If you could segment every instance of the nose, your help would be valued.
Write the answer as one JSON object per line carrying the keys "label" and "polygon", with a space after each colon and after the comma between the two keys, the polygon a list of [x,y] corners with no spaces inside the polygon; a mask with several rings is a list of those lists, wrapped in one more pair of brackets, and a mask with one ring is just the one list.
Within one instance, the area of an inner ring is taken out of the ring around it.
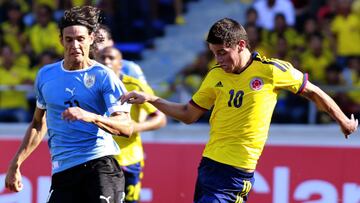
{"label": "nose", "polygon": [[71,44],[72,47],[74,48],[78,48],[80,43],[79,42],[78,40],[73,40]]}

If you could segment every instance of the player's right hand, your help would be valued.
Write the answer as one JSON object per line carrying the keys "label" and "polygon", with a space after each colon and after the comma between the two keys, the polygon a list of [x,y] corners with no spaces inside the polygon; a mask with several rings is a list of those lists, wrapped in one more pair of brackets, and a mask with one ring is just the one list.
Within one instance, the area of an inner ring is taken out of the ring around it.
{"label": "player's right hand", "polygon": [[6,176],[5,181],[5,187],[9,189],[10,191],[17,192],[21,191],[23,187],[21,175],[20,170],[19,168],[13,169],[14,168],[9,168],[9,169]]}
{"label": "player's right hand", "polygon": [[345,138],[348,138],[350,134],[351,134],[357,131],[358,125],[358,119],[355,119],[353,114],[351,114],[351,116],[348,122],[346,122],[346,125],[342,125],[341,128],[342,131],[345,136]]}
{"label": "player's right hand", "polygon": [[146,93],[134,91],[130,91],[132,92],[128,92],[121,96],[120,101],[121,99],[121,104],[124,104],[126,102],[132,104],[142,104],[148,101],[149,101],[148,95]]}

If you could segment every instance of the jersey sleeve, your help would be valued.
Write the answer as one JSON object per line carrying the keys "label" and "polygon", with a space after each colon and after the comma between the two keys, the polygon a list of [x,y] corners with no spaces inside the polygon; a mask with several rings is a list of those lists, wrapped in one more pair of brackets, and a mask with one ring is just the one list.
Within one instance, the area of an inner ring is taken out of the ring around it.
{"label": "jersey sleeve", "polygon": [[46,109],[46,104],[43,96],[41,90],[41,71],[39,71],[36,77],[35,82],[35,89],[34,87],[35,91],[36,101],[36,106],[40,109]]}
{"label": "jersey sleeve", "polygon": [[[154,107],[154,106],[147,102],[145,102],[145,103],[141,105],[142,110],[143,109],[149,114],[155,113],[157,110],[158,109]],[[140,87],[142,91],[149,94],[154,95],[154,91],[152,89],[148,84],[143,82],[144,81],[140,81],[139,84]]]}
{"label": "jersey sleeve", "polygon": [[107,106],[109,115],[110,115],[115,112],[130,112],[131,105],[127,103],[125,103],[121,105],[120,98],[123,94],[127,92],[126,88],[120,80],[121,79],[117,78],[115,74],[109,71],[108,74],[103,83],[103,95],[106,105]]}
{"label": "jersey sleeve", "polygon": [[273,60],[273,80],[275,88],[280,89],[284,89],[292,92],[298,94],[296,93],[301,93],[305,87],[308,79],[308,75],[303,73],[296,69],[288,62],[280,60]]}
{"label": "jersey sleeve", "polygon": [[213,82],[215,81],[212,76],[213,75],[212,72],[209,72],[209,73],[205,78],[197,92],[193,95],[192,99],[190,102],[196,106],[201,108],[205,110],[210,110],[214,104],[216,97],[214,86],[217,85]]}

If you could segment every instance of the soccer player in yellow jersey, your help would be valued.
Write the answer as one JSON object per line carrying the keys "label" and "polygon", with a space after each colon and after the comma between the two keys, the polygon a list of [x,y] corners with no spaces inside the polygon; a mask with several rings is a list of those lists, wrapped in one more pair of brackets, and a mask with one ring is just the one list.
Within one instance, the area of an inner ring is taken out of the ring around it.
{"label": "soccer player in yellow jersey", "polygon": [[[154,106],[148,103],[138,104],[132,105],[130,112],[134,129],[131,138],[122,138],[118,136],[113,136],[113,137],[121,149],[120,155],[114,156],[123,170],[125,177],[125,194],[126,192],[125,201],[127,203],[135,203],[139,201],[140,196],[142,172],[144,157],[142,143],[140,135],[140,132],[144,131],[155,130],[166,125],[166,118],[164,114],[156,109]],[[121,73],[122,64],[121,63],[122,60],[120,51],[113,47],[105,47],[99,54],[99,58],[101,62],[113,70],[123,83],[128,91],[134,91],[132,90],[141,91],[153,95],[153,91],[149,85],[139,80]],[[141,115],[143,111],[146,112],[146,118],[144,120]]]}
{"label": "soccer player in yellow jersey", "polygon": [[194,94],[190,102],[186,104],[181,104],[170,102],[156,96],[139,92],[129,92],[122,96],[121,102],[138,103],[149,102],[166,114],[188,124],[195,122],[204,112],[213,108],[210,120],[210,138],[205,148],[199,168],[194,198],[194,202],[198,203],[219,202],[247,202],[248,194],[254,181],[254,171],[266,141],[273,111],[276,103],[279,90],[284,89],[307,98],[315,103],[318,108],[325,111],[338,122],[342,131],[346,138],[357,129],[358,121],[352,114],[349,119],[331,98],[319,88],[308,81],[308,77],[296,69],[288,62],[276,59],[268,59],[255,52],[251,54],[246,30],[237,22],[227,17],[216,22],[210,29],[207,39],[210,49],[213,53],[219,65],[209,71],[198,91]]}

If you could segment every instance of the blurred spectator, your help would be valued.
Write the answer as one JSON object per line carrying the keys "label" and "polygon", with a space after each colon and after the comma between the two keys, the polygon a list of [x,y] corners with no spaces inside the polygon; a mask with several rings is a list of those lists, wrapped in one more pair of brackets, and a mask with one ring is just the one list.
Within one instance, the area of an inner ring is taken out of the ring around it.
{"label": "blurred spectator", "polygon": [[360,56],[360,46],[358,46],[360,43],[360,19],[358,16],[351,12],[351,0],[344,0],[338,1],[337,8],[337,13],[332,22],[331,23],[331,30],[335,36],[336,42],[336,50],[337,58],[336,60],[339,65],[344,68],[347,63],[347,58],[350,56]]}
{"label": "blurred spectator", "polygon": [[320,23],[325,18],[332,18],[336,15],[337,3],[338,0],[326,0],[326,2],[318,9],[317,13],[317,17]]}
{"label": "blurred spectator", "polygon": [[360,0],[354,0],[352,4],[352,12],[355,13],[360,19]]}
{"label": "blurred spectator", "polygon": [[246,21],[245,25],[251,24],[256,25],[257,25],[258,18],[258,14],[255,8],[251,7],[250,7],[246,10],[245,23]]}
{"label": "blurred spectator", "polygon": [[360,116],[360,68],[360,59],[359,55],[354,57],[350,57],[349,56],[347,69],[350,73],[350,78],[346,78],[346,81],[349,86],[350,84],[350,89],[348,92],[348,96],[354,103],[354,105],[351,110],[350,113],[354,113],[355,115]]}
{"label": "blurred spectator", "polygon": [[[345,83],[343,79],[342,70],[344,68],[342,68],[338,65],[336,63],[332,63],[327,67],[325,72],[326,74],[326,83],[330,85],[326,90],[327,92],[341,108],[347,116],[350,116],[354,112],[355,116],[359,116],[360,109],[360,105],[354,100],[350,97],[348,92],[347,91],[347,87],[345,90]],[[326,114],[322,112],[318,112],[317,115],[317,121],[320,123],[328,123],[333,122],[333,119]],[[359,90],[355,90],[353,91],[359,92]]]}
{"label": "blurred spectator", "polygon": [[248,37],[250,44],[251,52],[256,51],[259,53],[264,56],[268,56],[269,57],[271,52],[269,51],[270,49],[263,41],[262,39],[261,28],[258,27],[254,24],[246,24],[245,27],[247,34],[248,32]]}
{"label": "blurred spectator", "polygon": [[310,2],[312,0],[292,0],[293,5],[295,10],[295,24],[294,26],[297,31],[301,31],[302,25],[303,25],[305,20],[310,14],[311,5]]}
{"label": "blurred spectator", "polygon": [[319,33],[315,33],[310,36],[309,37],[309,42],[308,40],[309,45],[305,52],[301,54],[301,65],[305,71],[309,73],[309,77],[312,82],[316,84],[326,84],[325,75],[326,77],[326,69],[330,64],[334,62],[334,57],[329,49],[325,49],[322,43],[323,42],[323,38],[321,34]]}
{"label": "blurred spectator", "polygon": [[296,45],[296,40],[298,35],[295,29],[287,25],[287,23],[283,14],[279,13],[275,15],[275,20],[274,18],[275,24],[274,29],[271,31],[266,31],[265,34],[266,37],[264,38],[268,45],[272,47],[276,46],[278,43],[279,38],[282,37],[286,39],[288,46],[289,49],[294,48]]}
{"label": "blurred spectator", "polygon": [[11,2],[6,5],[7,11],[6,21],[0,24],[0,33],[2,33],[2,39],[5,45],[8,45],[12,50],[14,53],[18,54],[23,51],[23,47],[25,47],[25,43],[26,43],[24,32],[25,30],[25,26],[22,20],[23,15],[20,9],[20,5],[15,2]]}
{"label": "blurred spectator", "polygon": [[274,28],[275,16],[279,13],[283,14],[285,16],[286,24],[290,26],[294,26],[295,24],[295,10],[293,5],[291,1],[289,0],[259,0],[254,3],[253,7],[254,7],[258,14],[258,25],[263,28],[269,30],[273,30]]}
{"label": "blurred spectator", "polygon": [[30,52],[35,58],[39,56],[43,51],[47,50],[51,50],[55,51],[58,55],[62,55],[63,51],[63,48],[60,43],[57,24],[53,21],[52,16],[53,10],[47,5],[42,4],[37,6],[35,11],[36,15],[36,23],[30,27],[27,31],[27,35],[29,42],[30,48],[29,46]]}
{"label": "blurred spectator", "polygon": [[0,84],[3,89],[0,92],[0,122],[25,122],[29,121],[28,107],[26,100],[26,92],[22,90],[17,90],[17,86],[25,83],[23,82],[27,76],[29,66],[26,66],[26,64],[19,63],[18,59],[26,57],[27,56],[18,56],[13,52],[9,46],[5,46],[1,48],[0,69]]}

